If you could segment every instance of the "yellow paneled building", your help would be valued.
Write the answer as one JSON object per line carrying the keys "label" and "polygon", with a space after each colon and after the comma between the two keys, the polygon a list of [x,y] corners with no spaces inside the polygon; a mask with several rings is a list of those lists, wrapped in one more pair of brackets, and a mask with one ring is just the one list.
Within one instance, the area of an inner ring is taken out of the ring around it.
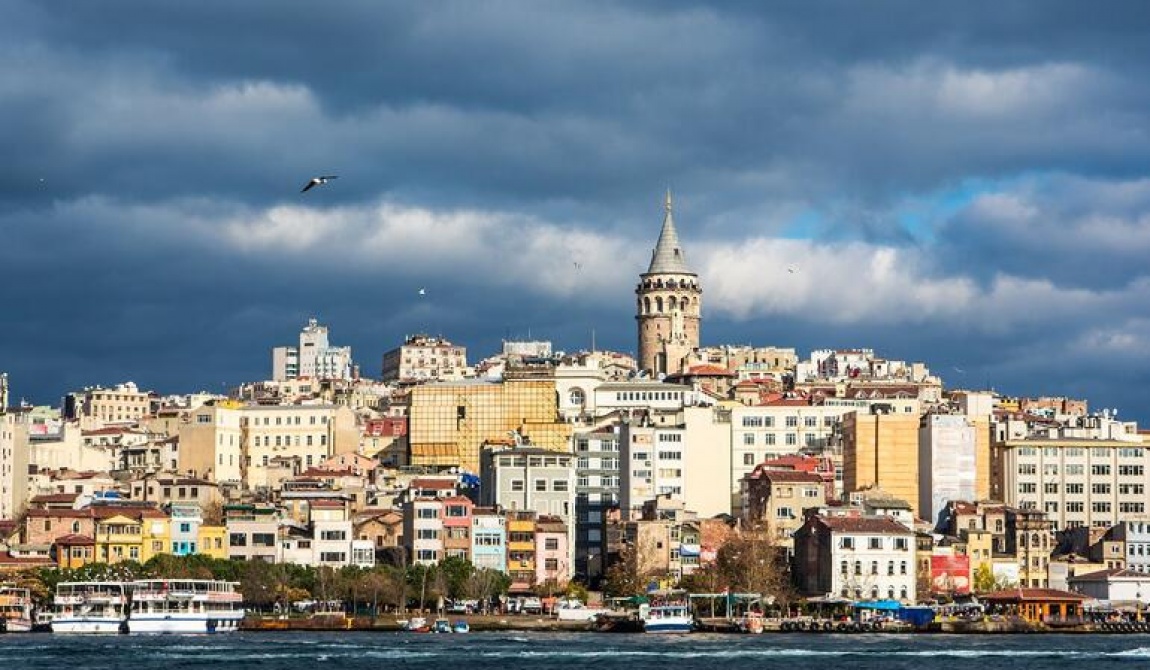
{"label": "yellow paneled building", "polygon": [[458,466],[474,473],[480,470],[480,446],[486,442],[504,442],[512,431],[517,431],[535,447],[556,451],[568,451],[571,426],[559,419],[557,394],[554,379],[509,379],[503,382],[477,381],[426,384],[412,388],[410,402],[410,464],[415,465],[440,466]]}

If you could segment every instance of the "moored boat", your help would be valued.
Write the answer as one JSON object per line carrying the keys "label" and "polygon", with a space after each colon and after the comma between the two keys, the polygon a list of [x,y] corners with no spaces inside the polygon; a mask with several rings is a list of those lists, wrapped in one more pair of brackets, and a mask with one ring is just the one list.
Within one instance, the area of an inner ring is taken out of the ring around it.
{"label": "moored boat", "polygon": [[561,621],[592,621],[602,614],[607,614],[612,611],[606,608],[588,607],[581,600],[573,598],[566,598],[557,602],[555,609],[556,618]]}
{"label": "moored boat", "polygon": [[239,583],[219,580],[189,579],[151,579],[130,582],[131,605],[128,626],[131,633],[216,633],[237,631],[244,617],[241,594],[238,589]]}
{"label": "moored boat", "polygon": [[679,603],[677,604],[641,605],[639,615],[645,632],[652,633],[690,633],[694,627],[694,619],[687,604]]}
{"label": "moored boat", "polygon": [[57,585],[53,603],[52,632],[64,634],[107,634],[126,633],[129,609],[127,592],[123,582],[62,582]]}
{"label": "moored boat", "polygon": [[752,634],[761,634],[764,630],[764,621],[761,613],[752,611],[748,611],[744,615],[738,622],[737,625],[740,632]]}
{"label": "moored boat", "polygon": [[455,633],[466,633],[470,632],[470,628],[469,623],[465,620],[456,620],[452,625],[452,631]]}
{"label": "moored boat", "polygon": [[29,589],[10,586],[0,586],[0,632],[16,633],[23,632],[30,632],[33,626],[32,609],[32,601]]}

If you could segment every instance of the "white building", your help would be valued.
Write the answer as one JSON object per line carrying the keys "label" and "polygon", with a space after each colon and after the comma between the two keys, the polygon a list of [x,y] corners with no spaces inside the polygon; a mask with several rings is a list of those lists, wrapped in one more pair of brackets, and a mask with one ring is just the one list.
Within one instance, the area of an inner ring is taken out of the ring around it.
{"label": "white building", "polygon": [[1108,569],[1068,578],[1071,589],[1088,597],[1113,603],[1135,603],[1140,609],[1150,605],[1150,575],[1126,569]]}
{"label": "white building", "polygon": [[918,510],[922,516],[933,523],[938,521],[940,513],[945,510],[949,501],[978,499],[976,484],[976,425],[965,415],[932,414],[923,417],[919,432],[919,491]]}
{"label": "white building", "polygon": [[298,347],[277,347],[272,350],[272,378],[276,381],[284,381],[302,378],[309,379],[334,379],[349,380],[353,377],[351,351],[350,347],[334,347],[329,344],[328,327],[319,325],[316,319],[309,319],[308,324],[300,331]]}
{"label": "white building", "polygon": [[887,599],[914,604],[916,595],[915,533],[890,517],[826,517],[811,515],[794,534],[796,576],[802,592],[808,595],[849,598],[855,600],[872,600]]}
{"label": "white building", "polygon": [[404,530],[403,539],[409,553],[409,559],[412,564],[429,565],[435,564],[444,557],[444,529],[442,513],[443,503],[440,498],[417,498],[404,505]]}

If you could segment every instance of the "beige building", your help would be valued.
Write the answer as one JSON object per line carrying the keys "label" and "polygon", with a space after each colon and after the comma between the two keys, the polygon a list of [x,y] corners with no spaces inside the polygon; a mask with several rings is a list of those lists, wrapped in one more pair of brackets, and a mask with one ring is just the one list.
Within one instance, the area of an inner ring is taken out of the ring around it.
{"label": "beige building", "polygon": [[686,369],[686,361],[693,351],[699,347],[701,314],[701,289],[697,275],[688,268],[673,220],[671,196],[669,191],[666,196],[664,221],[648,270],[640,276],[640,281],[636,289],[637,299],[638,343],[638,368],[653,375],[681,373]]}
{"label": "beige building", "polygon": [[808,472],[781,470],[757,469],[742,480],[744,501],[742,520],[752,526],[763,524],[776,546],[784,547],[789,551],[793,551],[793,533],[804,524],[804,511],[809,508],[822,508],[826,503],[824,482],[820,475]]}
{"label": "beige building", "polygon": [[992,446],[992,496],[1002,499],[1007,505],[1044,511],[1058,530],[1080,527],[1109,527],[1124,519],[1146,514],[1148,486],[1147,450],[1141,443],[1128,440],[1032,437],[1024,439],[1008,439]]}
{"label": "beige building", "polygon": [[24,415],[17,412],[8,412],[6,406],[0,404],[0,519],[13,519],[24,510],[28,496],[29,439],[27,426]]}
{"label": "beige building", "polygon": [[274,482],[270,473],[283,473],[273,462],[286,460],[293,463],[293,475],[339,454],[357,451],[360,435],[353,412],[348,407],[329,405],[245,405],[234,402],[223,402],[200,408],[191,413],[190,422],[181,427],[178,458],[180,472],[210,479],[218,483],[241,482],[248,488],[277,488],[282,477],[277,475]]}
{"label": "beige building", "polygon": [[416,386],[411,389],[409,413],[410,465],[460,467],[472,472],[480,472],[480,446],[486,442],[504,442],[512,432],[529,441],[532,446],[553,451],[568,451],[572,427],[558,417],[556,387],[553,379],[509,379],[502,382],[475,380],[452,383],[435,383]]}
{"label": "beige building", "polygon": [[765,375],[780,375],[794,370],[798,362],[796,351],[792,348],[768,347],[754,347],[746,345],[721,345],[697,348],[687,356],[687,367],[706,365],[717,366],[735,372],[740,379],[756,379]]}
{"label": "beige building", "polygon": [[877,408],[873,414],[848,413],[843,418],[843,489],[846,494],[864,489],[879,488],[894,497],[907,501],[914,507],[913,512],[918,516],[919,483],[918,450],[919,418],[918,414],[884,414]]}
{"label": "beige building", "polygon": [[465,347],[455,345],[441,337],[419,334],[407,337],[403,345],[387,352],[383,355],[381,380],[386,381],[411,381],[456,380],[461,379],[467,368]]}
{"label": "beige building", "polygon": [[127,382],[108,389],[98,387],[86,389],[82,392],[70,393],[65,399],[65,417],[71,419],[79,419],[84,429],[98,428],[113,423],[129,423],[137,421],[150,415],[151,395],[147,392],[140,391],[133,382]]}

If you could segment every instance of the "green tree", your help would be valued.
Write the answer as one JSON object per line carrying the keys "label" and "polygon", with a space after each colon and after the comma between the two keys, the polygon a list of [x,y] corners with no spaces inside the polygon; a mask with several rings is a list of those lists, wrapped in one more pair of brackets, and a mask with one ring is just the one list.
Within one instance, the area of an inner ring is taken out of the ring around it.
{"label": "green tree", "polygon": [[439,562],[436,567],[446,591],[446,596],[455,599],[465,596],[468,583],[475,570],[474,564],[462,557],[450,556]]}
{"label": "green tree", "polygon": [[638,595],[644,593],[646,585],[645,576],[640,569],[638,551],[634,546],[625,546],[621,549],[618,559],[609,565],[605,573],[604,590],[612,596],[623,597]]}

